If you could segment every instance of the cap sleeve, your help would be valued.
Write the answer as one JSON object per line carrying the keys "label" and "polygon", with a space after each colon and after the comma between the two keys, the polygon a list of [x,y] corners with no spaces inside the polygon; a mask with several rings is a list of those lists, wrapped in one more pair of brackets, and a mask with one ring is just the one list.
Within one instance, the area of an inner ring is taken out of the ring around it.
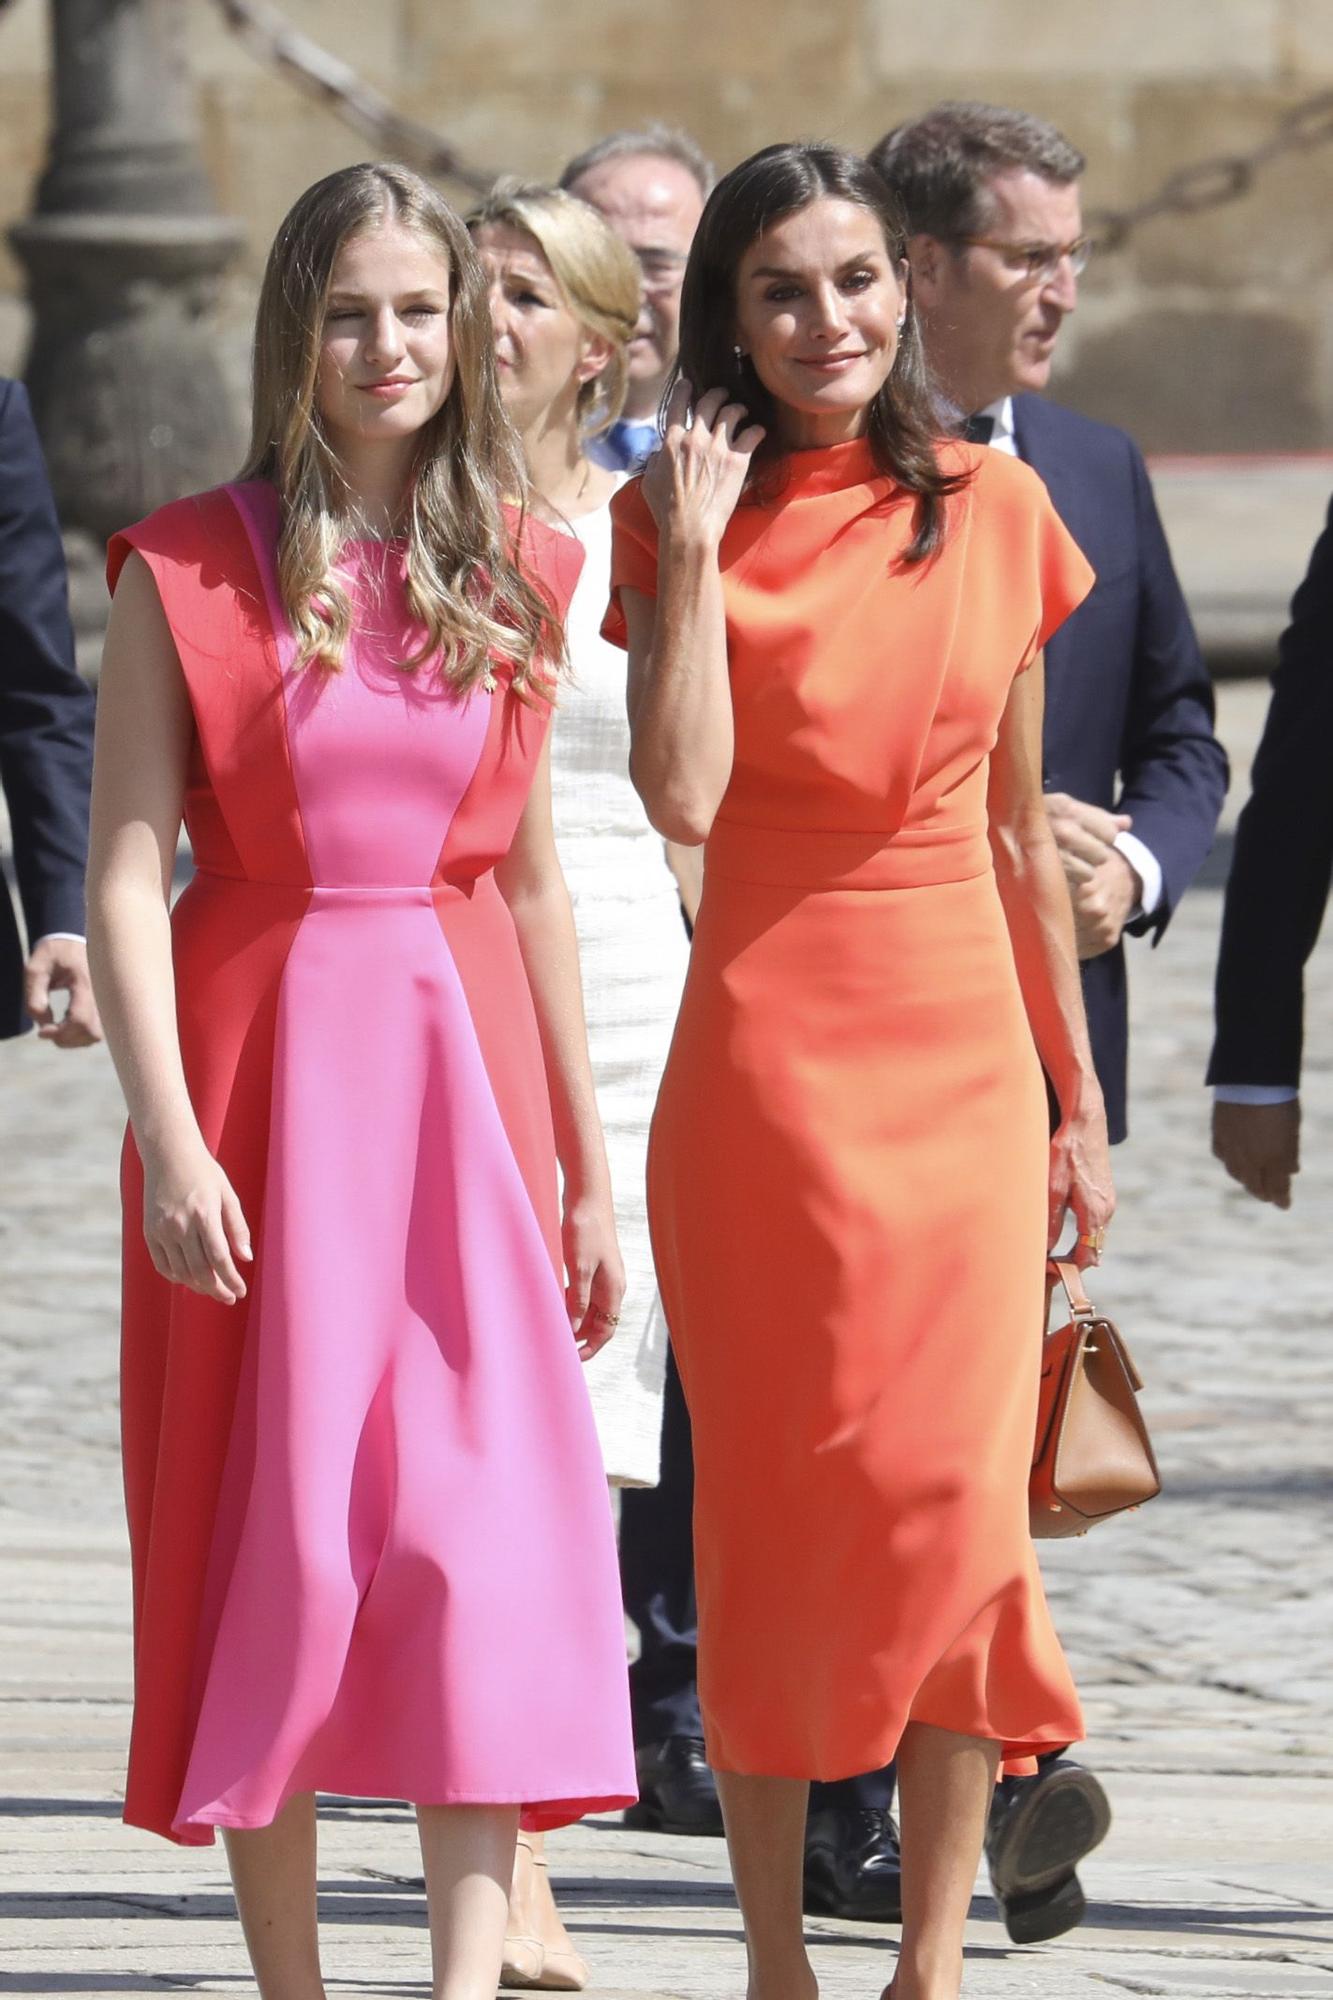
{"label": "cap sleeve", "polygon": [[129,555],[139,549],[143,536],[143,523],[113,533],[107,545],[105,575],[109,594],[114,595],[117,583]]}
{"label": "cap sleeve", "polygon": [[1086,598],[1095,583],[1095,573],[1057,512],[1043,484],[1036,480],[1034,531],[1039,603],[1035,629],[1017,671],[1024,671],[1032,664],[1051,637]]}
{"label": "cap sleeve", "polygon": [[658,594],[658,529],[642,492],[641,480],[636,478],[626,483],[611,500],[612,528],[610,602],[601,627],[602,638],[622,648],[628,647],[628,633],[621,596],[622,587],[630,587],[652,598]]}
{"label": "cap sleeve", "polygon": [[[147,564],[166,603],[165,588],[178,571],[196,571],[225,545],[239,518],[227,488],[221,487],[168,502],[143,519],[112,534],[107,544],[105,572],[109,592],[113,595],[129,554],[138,553]],[[264,495],[271,495],[272,489],[262,488]],[[276,495],[271,498],[276,517]]]}

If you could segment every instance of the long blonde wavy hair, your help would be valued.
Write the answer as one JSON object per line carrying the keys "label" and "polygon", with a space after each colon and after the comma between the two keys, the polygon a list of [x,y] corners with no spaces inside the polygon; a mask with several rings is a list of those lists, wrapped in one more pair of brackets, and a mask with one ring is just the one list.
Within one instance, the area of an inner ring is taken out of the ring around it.
{"label": "long blonde wavy hair", "polygon": [[564,658],[564,634],[547,598],[524,572],[503,502],[524,503],[527,484],[521,448],[502,410],[496,375],[485,277],[466,227],[438,192],[413,172],[394,164],[362,164],[337,171],[305,190],[278,229],[266,266],[254,330],[252,439],[241,479],[267,479],[281,498],[279,580],[283,603],[298,641],[297,661],[339,669],[351,629],[352,605],[337,568],[339,555],[359,528],[342,468],[319,414],[316,387],[333,268],[344,243],[390,222],[409,228],[440,254],[449,268],[449,328],[455,373],[445,402],[420,431],[405,512],[405,576],[408,607],[425,634],[418,650],[400,664],[409,671],[438,656],[444,676],[461,692],[488,681],[493,654],[513,662],[515,685],[546,687]]}
{"label": "long blonde wavy hair", "polygon": [[598,436],[622,413],[628,386],[628,349],[641,309],[641,277],[638,259],[597,210],[563,188],[505,177],[466,219],[474,236],[489,226],[507,227],[532,237],[546,262],[567,307],[582,326],[606,339],[613,350],[605,368],[580,386],[578,398],[579,431],[586,440]]}

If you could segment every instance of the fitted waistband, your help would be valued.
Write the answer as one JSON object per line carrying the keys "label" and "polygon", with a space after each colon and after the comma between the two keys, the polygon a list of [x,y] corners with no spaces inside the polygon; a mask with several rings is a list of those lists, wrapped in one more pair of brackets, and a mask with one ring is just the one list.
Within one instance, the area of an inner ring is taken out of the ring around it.
{"label": "fitted waistband", "polygon": [[972,879],[992,872],[992,860],[986,828],[972,825],[951,829],[905,829],[889,837],[876,830],[863,831],[787,829],[750,825],[716,819],[704,850],[707,878],[815,890],[880,890],[930,886]]}
{"label": "fitted waistband", "polygon": [[273,878],[247,876],[196,865],[195,878],[203,883],[222,885],[229,889],[290,893],[308,898],[311,910],[379,906],[430,905],[443,899],[471,896],[483,876],[458,882],[442,880],[421,884],[332,884],[286,881]]}

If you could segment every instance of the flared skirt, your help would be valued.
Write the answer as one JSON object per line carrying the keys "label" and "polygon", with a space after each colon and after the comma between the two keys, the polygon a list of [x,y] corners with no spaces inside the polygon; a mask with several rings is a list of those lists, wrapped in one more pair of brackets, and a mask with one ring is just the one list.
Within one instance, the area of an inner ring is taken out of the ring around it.
{"label": "flared skirt", "polygon": [[176,912],[176,953],[183,1050],[199,1120],[248,1210],[257,1248],[249,1300],[230,1310],[166,1285],[147,1265],[138,1228],[139,1161],[129,1147],[123,1376],[126,1476],[136,1580],[136,1705],[126,1817],[187,1842],[211,1839],[213,1826],[265,1826],[294,1791],[329,1791],[440,1804],[518,1802],[533,1825],[554,1825],[635,1794],[612,1522],[588,1400],[557,1273],[554,1160],[535,1023],[507,913],[492,884],[470,898],[427,888],[282,890],[199,877]]}

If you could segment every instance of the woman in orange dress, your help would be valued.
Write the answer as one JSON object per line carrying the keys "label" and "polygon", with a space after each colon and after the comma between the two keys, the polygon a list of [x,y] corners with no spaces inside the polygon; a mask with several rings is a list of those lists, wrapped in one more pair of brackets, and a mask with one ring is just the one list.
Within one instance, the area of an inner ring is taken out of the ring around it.
{"label": "woman in orange dress", "polygon": [[[705,888],[684,1000],[656,1115],[649,1161],[650,1210],[662,1292],[694,1425],[701,1701],[746,1928],[752,2000],[805,2000],[817,1990],[801,1936],[801,1868],[807,1785],[900,1761],[905,1916],[893,2000],[953,2000],[961,1988],[963,1929],[998,1764],[1080,1737],[1078,1701],[1046,1608],[1027,1523],[1026,1488],[1036,1413],[1044,1252],[1072,1208],[1088,1262],[1113,1209],[1104,1117],[1086,1038],[1069,904],[1040,793],[1041,647],[1093,581],[1037,478],[1022,464],[937,436],[907,290],[897,205],[863,161],[829,148],[779,146],[722,180],[707,206],[685,279],[681,367],[660,455],[616,498],[610,635],[628,643],[634,779],[660,832],[705,847]],[[1043,1063],[1064,1113],[1050,1138]]]}

